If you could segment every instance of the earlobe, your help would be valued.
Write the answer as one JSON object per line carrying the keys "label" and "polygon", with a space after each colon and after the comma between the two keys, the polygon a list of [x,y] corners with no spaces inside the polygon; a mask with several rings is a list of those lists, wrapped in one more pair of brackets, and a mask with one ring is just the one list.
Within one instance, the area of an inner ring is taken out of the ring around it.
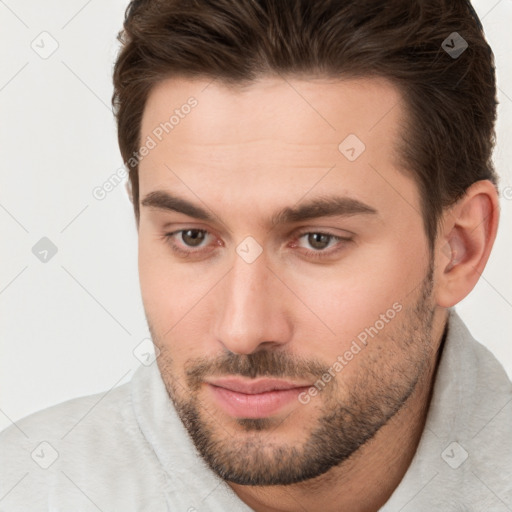
{"label": "earlobe", "polygon": [[437,282],[436,299],[439,306],[446,308],[452,307],[466,297],[478,282],[488,260],[496,235],[499,217],[499,203],[495,186],[489,180],[482,180],[472,185],[462,199],[445,213],[442,225],[445,227],[440,234],[441,249],[437,253]]}

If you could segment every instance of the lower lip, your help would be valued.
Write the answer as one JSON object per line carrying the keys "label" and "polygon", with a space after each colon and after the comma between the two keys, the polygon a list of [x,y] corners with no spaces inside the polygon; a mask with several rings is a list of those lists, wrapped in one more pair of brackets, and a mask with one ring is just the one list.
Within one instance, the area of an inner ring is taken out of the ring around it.
{"label": "lower lip", "polygon": [[298,401],[298,397],[300,393],[308,389],[308,387],[295,388],[284,390],[277,390],[254,394],[246,394],[233,391],[210,384],[208,386],[212,392],[214,398],[219,406],[229,415],[240,418],[257,418],[266,417],[276,413],[286,405],[294,401]]}

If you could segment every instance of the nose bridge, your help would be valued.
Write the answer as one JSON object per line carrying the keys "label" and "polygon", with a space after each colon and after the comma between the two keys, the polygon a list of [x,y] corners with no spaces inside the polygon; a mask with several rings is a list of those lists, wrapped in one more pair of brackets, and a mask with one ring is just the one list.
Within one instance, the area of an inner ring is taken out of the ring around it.
{"label": "nose bridge", "polygon": [[279,299],[279,282],[267,267],[268,263],[267,259],[263,253],[253,260],[244,259],[243,253],[235,256],[232,269],[227,275],[223,283],[221,299],[218,310],[216,337],[227,349],[235,353],[244,354],[256,351],[259,345],[266,342],[281,343],[286,342],[289,337],[289,331],[286,312],[281,308],[285,307]]}

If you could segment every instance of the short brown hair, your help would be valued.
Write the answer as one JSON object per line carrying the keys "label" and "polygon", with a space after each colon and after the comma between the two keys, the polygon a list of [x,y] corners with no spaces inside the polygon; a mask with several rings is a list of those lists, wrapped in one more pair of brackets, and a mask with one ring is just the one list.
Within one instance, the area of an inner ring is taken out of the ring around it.
{"label": "short brown hair", "polygon": [[[407,121],[399,142],[400,166],[412,173],[419,188],[425,229],[432,250],[442,210],[456,202],[473,182],[489,179],[496,187],[499,182],[492,163],[497,102],[494,55],[466,0],[133,0],[126,9],[123,29],[118,34],[121,47],[113,72],[114,90],[112,101],[117,122],[120,151],[125,162],[130,162],[129,173],[136,219],[139,220],[138,162],[129,159],[139,148],[142,115],[149,92],[155,84],[171,76],[214,78],[233,84],[248,83],[264,75],[323,76],[331,78],[384,77],[397,86],[405,102]],[[442,48],[442,43],[455,32],[467,42],[468,48],[456,59]]]}

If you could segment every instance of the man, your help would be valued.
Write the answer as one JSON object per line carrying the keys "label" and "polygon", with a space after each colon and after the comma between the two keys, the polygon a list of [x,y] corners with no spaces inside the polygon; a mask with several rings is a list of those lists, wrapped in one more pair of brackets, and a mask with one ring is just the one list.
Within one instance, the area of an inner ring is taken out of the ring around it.
{"label": "man", "polygon": [[130,382],[102,396],[81,397],[27,417],[1,434],[0,507],[4,510],[362,511],[512,510],[512,385],[497,360],[471,336],[453,307],[472,291],[486,265],[497,231],[499,211],[496,176],[491,161],[496,110],[496,90],[493,56],[470,5],[461,0],[413,2],[277,0],[149,0],[132,2],[127,10],[121,49],[114,71],[114,96],[121,152],[128,168],[139,238],[139,272],[143,301],[156,352],[156,364],[141,367]]}

